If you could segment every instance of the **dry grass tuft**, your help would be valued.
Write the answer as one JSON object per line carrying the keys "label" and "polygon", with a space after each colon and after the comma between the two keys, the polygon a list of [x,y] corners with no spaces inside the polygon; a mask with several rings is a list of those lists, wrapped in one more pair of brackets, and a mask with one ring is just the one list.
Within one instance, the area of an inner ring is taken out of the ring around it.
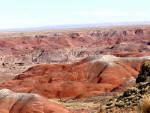
{"label": "dry grass tuft", "polygon": [[150,95],[146,95],[143,99],[141,99],[139,107],[140,109],[140,113],[150,113]]}

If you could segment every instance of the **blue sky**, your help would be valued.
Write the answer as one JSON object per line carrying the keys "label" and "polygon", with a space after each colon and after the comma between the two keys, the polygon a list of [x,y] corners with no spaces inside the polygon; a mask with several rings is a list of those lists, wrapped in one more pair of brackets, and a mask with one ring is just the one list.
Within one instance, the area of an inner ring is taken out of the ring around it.
{"label": "blue sky", "polygon": [[0,29],[7,28],[15,28],[32,27],[45,26],[56,25],[73,24],[77,24],[98,23],[120,22],[139,21],[150,21],[150,0],[0,0]]}

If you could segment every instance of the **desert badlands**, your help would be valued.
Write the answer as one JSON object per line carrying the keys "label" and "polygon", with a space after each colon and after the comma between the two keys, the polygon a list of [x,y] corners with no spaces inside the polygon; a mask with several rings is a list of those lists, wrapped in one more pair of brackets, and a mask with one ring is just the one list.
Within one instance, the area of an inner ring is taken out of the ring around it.
{"label": "desert badlands", "polygon": [[[149,67],[150,55],[150,26],[118,26],[116,27],[93,28],[71,29],[44,31],[20,32],[1,32],[0,35],[0,105],[0,113],[97,113],[129,113],[138,112],[139,101],[143,99],[142,96],[145,96],[150,90],[149,85],[150,65]],[[139,98],[133,98],[139,96]]]}

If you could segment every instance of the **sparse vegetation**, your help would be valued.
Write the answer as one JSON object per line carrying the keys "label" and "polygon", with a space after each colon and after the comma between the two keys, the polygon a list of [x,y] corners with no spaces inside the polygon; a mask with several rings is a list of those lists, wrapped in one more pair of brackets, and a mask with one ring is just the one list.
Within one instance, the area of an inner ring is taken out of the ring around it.
{"label": "sparse vegetation", "polygon": [[136,78],[136,83],[148,81],[146,82],[150,82],[150,61],[146,61],[143,65],[142,68],[142,72],[139,74],[137,80]]}

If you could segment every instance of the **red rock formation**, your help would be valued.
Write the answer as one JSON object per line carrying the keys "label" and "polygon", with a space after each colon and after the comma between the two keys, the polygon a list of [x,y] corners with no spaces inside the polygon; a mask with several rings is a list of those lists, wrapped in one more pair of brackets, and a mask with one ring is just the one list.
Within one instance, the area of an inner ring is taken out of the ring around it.
{"label": "red rock formation", "polygon": [[92,55],[110,54],[115,55],[115,53],[128,53],[123,56],[128,56],[128,54],[130,54],[129,56],[135,56],[139,55],[144,56],[150,53],[149,43],[148,45],[150,35],[150,31],[149,29],[137,28],[139,29],[132,28],[134,29],[127,29],[119,30],[113,29],[109,30],[91,30],[76,32],[66,32],[58,34],[45,33],[45,35],[39,35],[23,36],[19,35],[18,37],[14,37],[0,38],[0,64],[4,64],[13,65],[16,63],[24,63],[29,64],[40,63],[38,64],[47,63],[60,63],[73,62],[86,57]]}
{"label": "red rock formation", "polygon": [[15,93],[7,89],[4,89],[0,90],[0,113],[68,113],[70,112],[63,107],[54,103],[50,102],[46,99],[45,98],[40,96],[36,94],[19,93]]}
{"label": "red rock formation", "polygon": [[[9,35],[4,39],[0,33],[0,66],[1,70],[0,75],[0,80],[7,81],[1,84],[0,85],[0,89],[6,88],[10,89],[15,92],[30,93],[36,93],[49,98],[59,98],[68,97],[77,98],[88,97],[100,94],[104,92],[117,91],[123,91],[133,85],[136,78],[144,61],[149,60],[150,58],[145,56],[150,56],[150,46],[149,42],[150,36],[150,29],[136,28],[130,29],[119,29],[100,30],[102,29],[94,30],[81,30],[80,32],[76,32],[68,31],[60,33],[54,33],[46,32],[42,35],[35,34],[31,35],[24,33],[21,35],[14,36],[14,34]],[[45,113],[48,111],[42,111],[40,107],[44,107],[45,109],[61,113],[52,107],[58,107],[58,110],[64,110],[64,112],[69,112],[63,108],[58,106],[48,102],[41,97],[39,98],[41,99],[33,98],[33,102],[29,101],[29,105],[25,105],[25,110],[23,106],[24,113],[28,109],[31,111],[38,110],[37,113],[40,111],[40,113]],[[16,111],[9,112],[9,109],[4,109],[5,107],[10,108],[16,101],[18,106],[13,108],[15,110],[19,109],[30,96],[25,97],[25,99],[20,97],[22,94],[16,94],[12,92],[10,103],[6,97],[3,103],[0,110],[7,110],[4,112],[17,113]],[[41,64],[30,68],[21,74],[19,74],[14,80],[10,80],[15,76],[10,77],[8,81],[7,76],[13,72],[16,76],[17,71],[28,66],[34,65],[36,64]],[[87,112],[86,110],[84,111],[81,110],[82,113]],[[88,57],[90,56],[98,56],[96,57]],[[21,95],[19,96],[12,96],[12,95]],[[18,102],[19,98],[22,100]],[[78,113],[79,111],[74,112]],[[7,73],[5,77],[5,73]]]}
{"label": "red rock formation", "polygon": [[103,55],[105,56],[95,57],[90,57],[81,61],[77,63],[71,64],[62,64],[40,65],[29,68],[28,70],[21,74],[16,77],[16,79],[8,82],[6,82],[0,85],[0,89],[7,88],[12,90],[13,91],[17,92],[36,93],[44,96],[50,98],[55,98],[71,97],[76,98],[87,97],[100,94],[100,93],[112,91],[114,89],[118,87],[122,84],[131,79],[136,78],[139,72],[140,68],[144,61],[149,60],[150,58],[150,57],[142,57],[136,58],[132,57],[126,58],[121,58],[109,55]]}

